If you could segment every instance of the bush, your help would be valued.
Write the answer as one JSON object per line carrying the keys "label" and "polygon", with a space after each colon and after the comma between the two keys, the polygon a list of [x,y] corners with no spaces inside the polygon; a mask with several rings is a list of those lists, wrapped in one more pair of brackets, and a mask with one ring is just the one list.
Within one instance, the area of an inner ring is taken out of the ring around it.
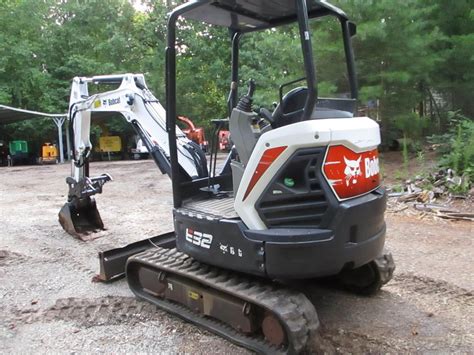
{"label": "bush", "polygon": [[448,115],[451,127],[447,133],[440,135],[435,135],[428,138],[430,143],[438,144],[438,151],[441,155],[439,163],[440,167],[451,168],[459,175],[463,175],[468,177],[468,186],[474,181],[474,121],[456,112],[450,112]]}
{"label": "bush", "polygon": [[427,127],[428,122],[425,118],[418,116],[416,113],[400,114],[394,118],[394,123],[395,127],[399,129],[402,133],[403,138],[397,139],[398,143],[402,146],[404,151],[408,150],[411,152],[419,152],[422,148],[422,138],[423,130]]}

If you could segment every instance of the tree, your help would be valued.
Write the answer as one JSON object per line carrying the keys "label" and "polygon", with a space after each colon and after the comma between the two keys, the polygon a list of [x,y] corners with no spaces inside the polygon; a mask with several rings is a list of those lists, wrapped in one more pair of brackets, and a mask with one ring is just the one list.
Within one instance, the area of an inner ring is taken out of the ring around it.
{"label": "tree", "polygon": [[439,31],[432,26],[431,19],[434,8],[419,0],[409,0],[401,2],[395,2],[388,0],[382,0],[375,2],[369,2],[358,0],[344,2],[347,13],[359,24],[358,33],[354,40],[354,45],[356,54],[360,88],[360,98],[363,103],[369,100],[380,100],[380,116],[382,120],[383,138],[388,139],[390,135],[396,128],[392,121],[406,117],[410,117],[418,103],[426,97],[423,87],[429,85],[435,67],[440,58],[432,49],[440,35]]}
{"label": "tree", "polygon": [[474,103],[472,99],[472,93],[474,89],[474,9],[472,0],[459,0],[455,1],[439,0],[433,0],[429,2],[434,5],[433,18],[434,25],[438,27],[443,36],[433,48],[442,60],[438,62],[435,69],[436,75],[433,76],[433,86],[435,90],[443,94],[447,104],[446,108],[453,111],[460,110],[465,115],[474,117]]}
{"label": "tree", "polygon": [[[61,0],[9,0],[3,2],[0,14],[0,103],[50,112],[65,112],[68,104],[71,79],[76,76],[134,72],[143,72],[152,91],[164,102],[165,96],[165,56],[167,11],[179,2],[143,0],[145,11],[138,11],[126,0],[81,1]],[[438,111],[448,121],[442,111],[460,109],[465,116],[474,115],[474,107],[470,95],[474,88],[474,63],[472,51],[474,44],[474,13],[471,0],[408,0],[401,2],[386,0],[334,0],[358,25],[358,33],[354,40],[361,103],[378,99],[384,138],[399,134],[397,127],[409,125],[414,112],[419,116],[425,115],[422,103],[430,95],[440,96]],[[189,116],[200,125],[210,125],[210,119],[228,116],[226,103],[230,80],[230,38],[228,30],[183,19],[178,26],[178,61],[177,65],[178,113]],[[255,105],[270,108],[278,98],[279,85],[304,76],[298,27],[289,25],[278,28],[244,35],[241,42],[239,95],[246,91],[247,79],[256,79]],[[311,21],[319,96],[347,96],[349,91],[339,23],[333,18]],[[21,123],[1,129],[6,132],[45,136],[54,131],[54,126],[39,121],[34,124]],[[393,123],[401,118],[403,125]]]}

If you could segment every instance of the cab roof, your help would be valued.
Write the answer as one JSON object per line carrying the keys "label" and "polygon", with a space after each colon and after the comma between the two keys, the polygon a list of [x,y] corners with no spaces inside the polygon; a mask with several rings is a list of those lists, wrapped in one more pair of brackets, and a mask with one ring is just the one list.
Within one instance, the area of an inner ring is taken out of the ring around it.
{"label": "cab roof", "polygon": [[[183,13],[183,17],[218,26],[223,26],[237,32],[248,32],[262,29],[275,27],[296,21],[297,17],[296,0],[194,0],[182,6]],[[346,14],[338,8],[322,0],[307,0],[308,14],[310,18],[328,15],[332,15],[342,18],[347,19]],[[196,7],[190,6],[202,2],[201,6]],[[189,4],[190,8],[187,12],[185,8]]]}

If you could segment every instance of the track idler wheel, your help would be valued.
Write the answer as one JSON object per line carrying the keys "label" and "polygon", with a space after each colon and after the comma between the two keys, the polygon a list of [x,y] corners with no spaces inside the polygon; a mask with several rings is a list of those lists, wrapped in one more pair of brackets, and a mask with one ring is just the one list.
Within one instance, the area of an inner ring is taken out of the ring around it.
{"label": "track idler wheel", "polygon": [[271,344],[277,347],[279,347],[286,343],[286,336],[285,331],[279,320],[275,316],[270,313],[266,313],[264,317],[262,323],[262,329],[265,339]]}
{"label": "track idler wheel", "polygon": [[393,276],[393,273],[395,269],[395,265],[392,254],[386,251],[384,251],[381,255],[374,260],[356,269],[346,270],[342,271],[337,277],[338,282],[346,289],[352,292],[363,295],[374,295],[379,291],[381,287],[390,281]]}
{"label": "track idler wheel", "polygon": [[77,238],[84,240],[89,240],[88,235],[92,233],[97,232],[105,228],[97,208],[95,200],[91,197],[87,197],[82,199],[76,199],[63,205],[58,215],[60,224],[66,232]]}

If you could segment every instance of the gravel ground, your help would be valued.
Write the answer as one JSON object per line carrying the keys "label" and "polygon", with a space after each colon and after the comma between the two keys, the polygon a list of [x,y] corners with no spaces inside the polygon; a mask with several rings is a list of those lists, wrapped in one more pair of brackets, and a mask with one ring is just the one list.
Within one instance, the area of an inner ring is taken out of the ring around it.
{"label": "gravel ground", "polygon": [[[110,284],[93,283],[92,278],[98,272],[97,252],[172,230],[171,208],[172,201],[170,180],[157,170],[151,160],[141,161],[99,162],[91,164],[91,174],[109,172],[116,180],[104,186],[104,193],[97,197],[98,206],[107,229],[99,234],[97,239],[83,243],[63,232],[57,221],[57,213],[66,199],[67,187],[65,181],[70,169],[69,165],[0,168],[0,219],[2,223],[0,233],[0,353],[98,352],[223,353],[249,353],[220,338],[165,313],[147,303],[136,300],[123,280]],[[308,286],[308,295],[316,306],[322,324],[321,337],[314,340],[311,348],[333,353],[414,353],[471,353],[474,348],[474,288],[472,254],[473,224],[468,222],[421,221],[414,218],[389,214],[387,244],[396,258],[397,269],[394,279],[376,296],[371,298],[359,297],[314,283]]]}

